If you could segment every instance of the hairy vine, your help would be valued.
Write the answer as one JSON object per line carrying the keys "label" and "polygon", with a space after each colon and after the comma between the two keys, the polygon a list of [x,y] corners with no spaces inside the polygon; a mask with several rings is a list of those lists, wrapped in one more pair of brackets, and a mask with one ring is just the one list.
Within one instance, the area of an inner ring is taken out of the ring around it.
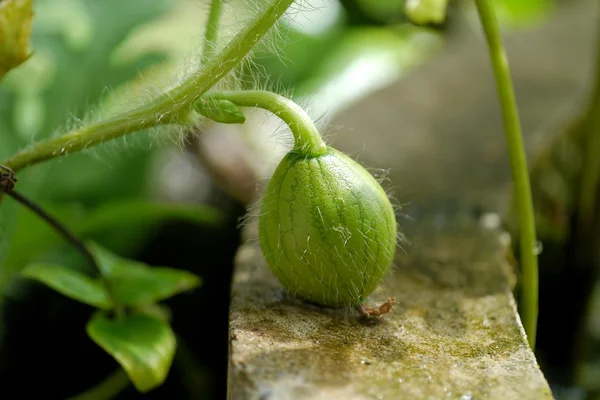
{"label": "hairy vine", "polygon": [[5,166],[12,168],[15,172],[29,166],[57,157],[80,151],[137,131],[163,125],[176,124],[185,119],[195,101],[223,78],[247,56],[253,48],[288,9],[295,0],[274,0],[254,17],[231,41],[182,83],[146,104],[135,109],[113,117],[38,143],[16,154],[3,162]]}

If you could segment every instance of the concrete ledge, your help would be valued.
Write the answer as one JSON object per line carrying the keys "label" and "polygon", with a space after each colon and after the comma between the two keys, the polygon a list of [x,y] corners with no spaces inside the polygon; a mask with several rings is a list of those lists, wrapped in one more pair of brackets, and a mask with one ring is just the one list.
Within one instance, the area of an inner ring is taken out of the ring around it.
{"label": "concrete ledge", "polygon": [[257,242],[250,243],[241,248],[235,273],[230,316],[230,352],[229,395],[230,399],[485,399],[553,399],[550,390],[527,344],[511,292],[513,277],[506,259],[499,232],[486,230],[473,221],[458,223],[438,228],[439,224],[422,223],[409,235],[411,242],[409,254],[399,251],[394,271],[370,299],[371,304],[394,296],[398,302],[391,313],[379,319],[365,319],[352,310],[330,310],[303,303],[286,294],[263,262]]}

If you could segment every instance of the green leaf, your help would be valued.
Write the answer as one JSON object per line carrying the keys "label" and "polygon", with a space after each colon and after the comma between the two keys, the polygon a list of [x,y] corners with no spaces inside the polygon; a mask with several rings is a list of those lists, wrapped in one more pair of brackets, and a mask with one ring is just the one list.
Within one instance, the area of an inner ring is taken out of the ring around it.
{"label": "green leaf", "polygon": [[[334,2],[324,2],[317,9],[303,12],[300,21],[292,20],[281,20],[278,29],[282,35],[275,35],[266,42],[261,42],[255,46],[253,63],[255,70],[253,78],[260,80],[260,85],[265,85],[276,75],[278,84],[287,88],[298,87],[304,81],[313,76],[317,66],[324,60],[336,49],[344,35],[344,14],[338,14],[339,5]],[[335,20],[329,20],[323,24],[311,24],[307,22],[319,18],[327,12]],[[248,83],[247,89],[256,89],[256,83]],[[268,77],[260,72],[264,70],[268,71]],[[281,49],[277,52],[273,52],[273,48]],[[310,49],[309,53],[305,49]]]}
{"label": "green leaf", "polygon": [[[39,263],[28,265],[21,273],[24,277],[41,282],[66,296],[81,302],[109,311],[114,303],[120,306],[134,307],[138,309],[145,309],[155,303],[180,293],[194,289],[201,284],[201,279],[195,275],[189,272],[166,267],[151,267],[139,262],[117,256],[94,242],[90,242],[87,246],[93,254],[100,270],[110,289],[110,294],[106,289],[105,284],[99,280],[93,279],[78,271],[64,266],[47,263]],[[155,315],[167,320],[169,314],[154,307]]]}
{"label": "green leaf", "polygon": [[[43,252],[51,248],[59,245],[65,243],[64,238],[45,221],[27,209],[17,215],[15,219],[15,223],[10,240],[4,255],[4,265],[0,273],[0,277],[6,276],[6,279],[2,278],[0,281],[4,282],[8,278],[11,273],[18,273],[20,268],[35,261],[38,256]],[[85,217],[85,211],[79,206],[59,206],[45,202],[37,203],[48,213],[53,216],[73,230],[71,222],[80,220]],[[6,200],[1,206],[2,208],[10,204]]]}
{"label": "green leaf", "polygon": [[[444,44],[443,36],[432,30],[428,30],[409,24],[402,24],[393,28],[379,27],[354,27],[346,31],[343,37],[336,46],[313,67],[313,73],[294,90],[294,98],[311,98],[311,107],[315,115],[325,111],[330,115],[334,115],[382,87],[401,78],[414,68],[430,59]],[[360,75],[361,85],[352,84]],[[363,72],[359,74],[355,71],[377,71],[377,73]]]}
{"label": "green leaf", "polygon": [[[101,243],[105,247],[126,257],[136,253],[141,246],[164,221],[184,221],[204,226],[217,227],[223,220],[223,214],[215,208],[205,205],[192,205],[165,203],[142,199],[109,201],[90,210],[76,202],[65,204],[41,202],[41,206],[67,226],[79,237]],[[10,279],[24,266],[35,261],[45,252],[64,243],[64,239],[44,221],[27,210],[17,216],[10,242],[1,258],[4,257],[4,266],[0,270],[0,293]],[[7,206],[14,206],[13,202],[5,201],[0,210],[4,210]]]}
{"label": "green leaf", "polygon": [[412,21],[418,24],[427,24],[432,23],[439,24],[443,22],[446,16],[446,11],[448,0],[413,0],[405,3],[405,13]]}
{"label": "green leaf", "polygon": [[0,80],[9,71],[25,62],[31,56],[31,52],[29,44],[29,38],[31,33],[33,12],[32,0],[7,0],[0,3]]}
{"label": "green leaf", "polygon": [[167,323],[171,322],[172,316],[171,310],[168,306],[160,304],[147,304],[137,308],[138,311],[144,314],[163,321]]}
{"label": "green leaf", "polygon": [[162,384],[167,376],[173,360],[176,346],[176,341],[174,333],[168,324],[158,319],[139,313],[117,320],[111,320],[102,312],[97,312],[87,324],[86,331],[91,339],[114,358],[125,370],[137,390],[143,393],[151,390]]}
{"label": "green leaf", "polygon": [[32,264],[25,267],[21,273],[24,277],[38,281],[50,287],[60,293],[66,296],[86,304],[107,310],[111,308],[111,304],[105,291],[100,282],[72,269],[60,265],[44,264]]}
{"label": "green leaf", "polygon": [[216,226],[223,222],[222,214],[215,208],[204,205],[192,205],[165,203],[147,200],[122,200],[118,201],[112,201],[98,207],[84,220],[73,228],[77,233],[84,237],[100,243],[119,254],[126,256],[134,253],[147,238],[155,233],[160,224],[166,221],[184,221],[205,226],[209,225]]}
{"label": "green leaf", "polygon": [[154,303],[195,288],[201,284],[200,278],[190,272],[164,267],[151,267],[144,264],[117,256],[93,242],[87,245],[93,254],[100,268],[102,273],[109,283],[114,300],[121,305],[134,307]]}
{"label": "green leaf", "polygon": [[363,14],[374,20],[384,24],[390,24],[395,22],[402,15],[404,6],[416,0],[407,0],[403,1],[395,0],[356,0],[356,7]]}
{"label": "green leaf", "polygon": [[[119,46],[129,40],[139,29],[155,23],[178,3],[166,0],[132,0],[124,2],[120,0],[67,0],[58,2],[51,0],[37,0],[33,2],[34,14],[31,46],[35,51],[27,61],[7,74],[0,87],[0,101],[3,111],[0,116],[0,160],[7,158],[27,145],[81,124],[81,119],[89,120],[91,106],[95,106],[106,93],[107,88],[117,88],[148,70],[148,61],[160,61],[155,56],[160,54],[161,65],[171,59],[161,48],[139,49],[135,57],[116,63],[111,56]],[[100,204],[106,198],[139,196],[147,190],[147,168],[154,153],[149,149],[150,137],[143,133],[128,138],[128,143],[137,142],[139,146],[129,149],[126,155],[117,158],[111,150],[110,162],[99,162],[97,156],[77,154],[24,171],[19,172],[19,191],[34,197],[37,202],[45,203],[51,198],[68,202],[74,199],[91,204]],[[15,265],[6,259],[13,241],[13,229],[18,226],[15,220],[30,211],[14,206],[10,200],[4,199],[0,211],[0,292],[4,291],[10,279],[16,275],[24,264]],[[106,153],[99,147],[93,154]],[[103,29],[109,20],[111,29]]]}
{"label": "green leaf", "polygon": [[508,25],[511,28],[528,27],[539,23],[552,14],[555,8],[557,2],[554,0],[494,0],[493,2],[500,23]]}

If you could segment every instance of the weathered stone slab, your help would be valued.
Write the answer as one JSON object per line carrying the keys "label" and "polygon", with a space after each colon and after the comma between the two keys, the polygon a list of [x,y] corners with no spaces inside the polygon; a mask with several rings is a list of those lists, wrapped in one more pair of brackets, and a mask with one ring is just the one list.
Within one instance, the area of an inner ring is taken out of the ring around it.
{"label": "weathered stone slab", "polygon": [[511,292],[511,273],[498,232],[487,230],[465,217],[461,224],[459,218],[452,218],[453,224],[420,223],[407,253],[399,252],[393,273],[371,297],[370,302],[383,301],[393,296],[398,303],[390,314],[378,319],[366,319],[353,310],[331,310],[303,303],[286,294],[266,266],[256,242],[250,242],[240,250],[234,282],[230,321],[230,399],[487,399],[552,399],[550,391],[527,344]]}

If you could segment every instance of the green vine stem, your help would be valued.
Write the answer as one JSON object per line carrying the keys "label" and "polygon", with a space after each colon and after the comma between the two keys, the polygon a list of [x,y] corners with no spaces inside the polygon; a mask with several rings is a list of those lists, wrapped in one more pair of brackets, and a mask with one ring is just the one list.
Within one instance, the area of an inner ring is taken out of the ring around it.
{"label": "green vine stem", "polygon": [[40,217],[54,229],[62,235],[86,260],[94,274],[101,276],[100,268],[97,264],[95,259],[82,241],[66,227],[55,218],[50,215],[38,205],[19,193],[13,190],[7,190],[5,193]]}
{"label": "green vine stem", "polygon": [[96,386],[69,399],[70,400],[107,400],[112,399],[129,386],[130,381],[124,370],[120,368]]}
{"label": "green vine stem", "polygon": [[[585,151],[582,171],[581,186],[579,200],[579,224],[582,229],[588,228],[593,219],[596,205],[596,199],[598,184],[600,181],[600,26],[596,34],[596,55],[593,81],[595,82],[587,115],[584,151]],[[598,14],[600,15],[600,7],[596,5]]]}
{"label": "green vine stem", "polygon": [[125,314],[125,310],[115,299],[111,285],[109,281],[103,277],[101,270],[94,257],[81,239],[80,239],[65,226],[54,217],[50,215],[40,206],[26,197],[10,188],[1,191],[16,201],[27,208],[51,226],[55,230],[81,254],[86,260],[90,267],[93,274],[95,274],[105,288],[109,298],[113,306],[117,319],[122,319]]}
{"label": "green vine stem", "polygon": [[327,148],[311,118],[301,107],[291,100],[285,97],[272,92],[259,90],[248,90],[250,91],[228,92],[212,92],[207,95],[208,98],[219,100],[227,100],[241,107],[254,107],[264,109],[276,115],[289,126],[295,141],[294,151],[310,157],[318,156],[325,153]]}
{"label": "green vine stem", "polygon": [[133,132],[157,126],[176,122],[179,116],[188,112],[190,105],[224,77],[240,62],[241,62],[290,6],[295,0],[274,0],[261,11],[222,49],[196,72],[179,85],[158,97],[148,104],[114,117],[38,143],[16,154],[2,163],[16,172],[28,166],[70,153],[82,150]]}
{"label": "green vine stem", "polygon": [[212,0],[209,13],[205,31],[205,41],[203,49],[203,57],[206,61],[210,60],[213,55],[215,49],[217,45],[218,31],[219,22],[222,10],[223,0]]}
{"label": "green vine stem", "polygon": [[497,19],[492,4],[489,0],[475,0],[482,27],[484,31],[493,68],[504,121],[506,139],[511,166],[517,208],[520,237],[521,259],[523,274],[522,315],[523,324],[531,348],[535,350],[538,308],[538,268],[536,252],[536,236],[532,197],[526,158],[516,102],[509,71],[508,63],[503,46]]}

